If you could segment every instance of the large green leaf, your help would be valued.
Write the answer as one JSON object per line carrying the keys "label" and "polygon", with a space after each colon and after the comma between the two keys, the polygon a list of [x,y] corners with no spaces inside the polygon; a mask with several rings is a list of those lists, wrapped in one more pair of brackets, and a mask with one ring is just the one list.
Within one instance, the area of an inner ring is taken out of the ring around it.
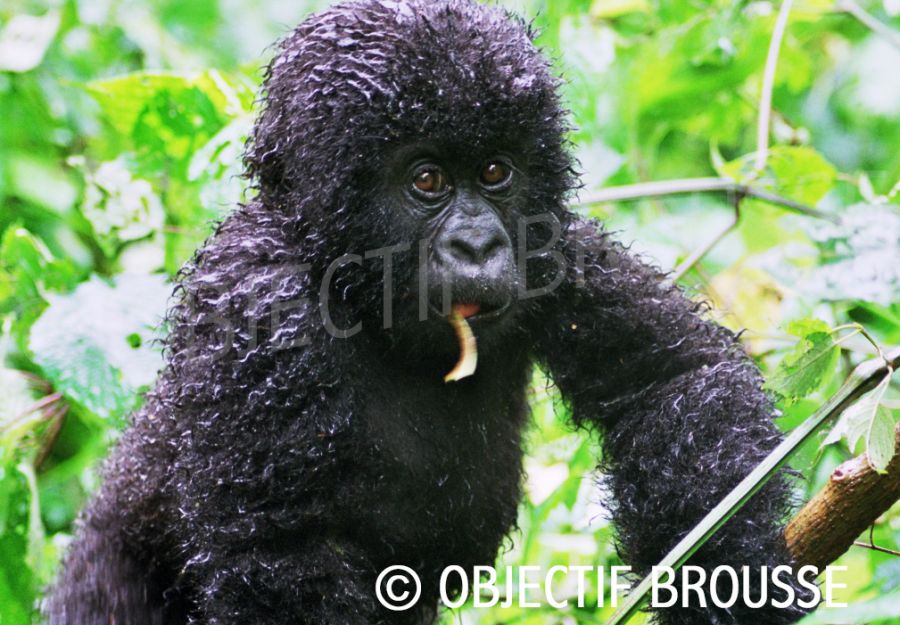
{"label": "large green leaf", "polygon": [[246,114],[250,101],[250,91],[243,83],[231,82],[214,69],[198,74],[183,74],[159,72],[140,72],[115,78],[91,82],[86,89],[102,107],[105,120],[119,137],[126,140],[137,155],[141,173],[158,173],[175,165],[175,173],[180,179],[185,177],[188,160],[195,151],[199,149],[232,118]]}
{"label": "large green leaf", "polygon": [[123,275],[111,285],[96,277],[82,284],[71,295],[51,297],[49,307],[32,327],[29,346],[35,360],[58,391],[101,418],[120,418],[136,405],[138,391],[151,383],[161,363],[159,351],[152,344],[154,329],[161,321],[169,288],[160,276]]}
{"label": "large green leaf", "polygon": [[844,412],[826,439],[825,444],[833,443],[845,437],[848,445],[851,451],[856,448],[860,440],[864,441],[867,461],[875,470],[882,472],[886,469],[894,454],[895,441],[894,422],[889,410],[881,404],[890,381],[890,376],[885,376],[878,386],[861,398]]}
{"label": "large green leaf", "polygon": [[[161,106],[175,106],[167,109],[167,113],[178,117],[174,127],[186,131],[200,124],[219,120],[217,111],[228,112],[235,115],[243,112],[246,100],[217,72],[213,70],[194,75],[169,72],[144,71],[114,78],[94,81],[88,84],[88,91],[102,107],[105,119],[122,135],[130,135],[143,117],[151,114]],[[199,93],[203,96],[212,108],[207,110],[204,103],[197,99]],[[195,119],[190,120],[180,115],[186,112]]]}

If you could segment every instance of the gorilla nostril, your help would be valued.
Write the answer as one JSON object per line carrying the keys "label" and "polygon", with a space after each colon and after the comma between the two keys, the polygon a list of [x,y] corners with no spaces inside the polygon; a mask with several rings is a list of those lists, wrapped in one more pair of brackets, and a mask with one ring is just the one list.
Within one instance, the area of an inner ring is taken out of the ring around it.
{"label": "gorilla nostril", "polygon": [[454,259],[468,264],[479,265],[486,263],[503,247],[504,243],[500,237],[495,235],[484,236],[454,237],[449,243],[449,250],[450,254]]}
{"label": "gorilla nostril", "polygon": [[449,245],[451,256],[456,259],[468,263],[476,264],[481,262],[480,254],[475,246],[465,239],[459,238],[454,238]]}
{"label": "gorilla nostril", "polygon": [[504,241],[499,236],[495,236],[488,241],[485,247],[483,255],[483,260],[486,261],[490,259],[504,247]]}

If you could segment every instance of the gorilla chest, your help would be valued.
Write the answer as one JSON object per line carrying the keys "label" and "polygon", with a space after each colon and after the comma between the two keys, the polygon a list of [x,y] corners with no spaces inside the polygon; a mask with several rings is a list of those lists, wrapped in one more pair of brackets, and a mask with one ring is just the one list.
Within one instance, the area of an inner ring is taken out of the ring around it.
{"label": "gorilla chest", "polygon": [[378,468],[371,488],[373,517],[367,520],[393,539],[392,549],[412,548],[419,556],[440,544],[442,554],[433,554],[437,559],[490,560],[503,536],[514,523],[520,492],[522,465],[521,436],[527,412],[523,383],[514,386],[492,383],[486,376],[450,387],[440,386],[384,392],[368,399],[364,416],[373,462]]}

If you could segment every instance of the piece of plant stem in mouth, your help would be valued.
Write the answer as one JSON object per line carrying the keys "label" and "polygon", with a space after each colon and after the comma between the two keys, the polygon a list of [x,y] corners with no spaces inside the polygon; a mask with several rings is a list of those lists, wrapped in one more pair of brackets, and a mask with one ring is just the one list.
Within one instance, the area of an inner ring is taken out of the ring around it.
{"label": "piece of plant stem in mouth", "polygon": [[448,319],[456,334],[460,348],[460,357],[453,369],[443,377],[445,382],[456,382],[475,373],[477,366],[477,341],[466,318],[477,314],[480,310],[480,304],[454,304]]}

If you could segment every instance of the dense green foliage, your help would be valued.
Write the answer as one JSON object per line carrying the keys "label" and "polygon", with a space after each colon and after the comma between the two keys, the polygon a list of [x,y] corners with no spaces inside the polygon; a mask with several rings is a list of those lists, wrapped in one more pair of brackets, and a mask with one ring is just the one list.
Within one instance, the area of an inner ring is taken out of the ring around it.
{"label": "dense green foliage", "polygon": [[[212,224],[242,197],[240,154],[267,45],[321,2],[129,0],[7,0],[0,10],[0,625],[37,623],[36,605],[70,536],[75,516],[96,483],[98,465],[160,365],[158,327],[176,271],[208,234]],[[536,18],[544,45],[567,80],[565,93],[578,129],[572,135],[584,172],[583,201],[600,187],[695,177],[722,176],[840,217],[840,224],[756,199],[709,193],[582,205],[579,210],[601,218],[663,267],[674,268],[725,230],[740,204],[738,223],[679,277],[686,289],[716,304],[719,321],[738,330],[768,375],[770,389],[781,398],[781,425],[788,430],[817,409],[856,363],[900,341],[900,48],[900,3],[867,1],[864,6],[891,32],[878,34],[825,0],[800,1],[790,14],[773,81],[770,149],[761,169],[755,155],[764,69],[779,6],[768,2],[662,0],[524,1],[507,3]],[[596,450],[592,440],[566,426],[552,391],[536,372],[527,485],[519,526],[503,564],[619,565],[591,474]],[[797,487],[799,500],[819,490],[836,463],[866,450],[873,466],[884,467],[891,456],[899,388],[888,381],[844,416],[826,439],[805,448],[793,463],[808,479]],[[850,567],[842,599],[855,604],[845,616],[818,614],[813,622],[900,622],[900,558],[857,547],[837,563]],[[465,623],[601,623],[612,611],[571,608],[562,613],[514,609],[462,610]],[[896,506],[874,526],[873,542],[892,550],[900,544],[900,509]]]}

